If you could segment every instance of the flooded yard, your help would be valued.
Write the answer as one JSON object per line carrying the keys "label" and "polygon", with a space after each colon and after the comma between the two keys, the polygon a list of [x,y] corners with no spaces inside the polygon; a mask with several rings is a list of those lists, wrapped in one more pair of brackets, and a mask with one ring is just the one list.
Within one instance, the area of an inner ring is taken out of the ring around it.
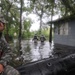
{"label": "flooded yard", "polygon": [[[47,41],[46,40],[44,44],[39,43],[41,42],[39,41],[38,40],[37,44],[33,44],[35,43],[31,40],[33,39],[29,40],[22,40],[21,45],[22,49],[21,47],[22,54],[20,58],[24,59],[23,60],[23,64],[32,62],[40,60],[51,57],[52,59],[53,55],[52,52],[53,54],[53,47],[54,49],[53,44],[54,46],[53,41],[51,46],[50,43]],[[14,40],[14,48],[16,48],[17,44],[17,40]],[[17,57],[16,59],[17,61],[19,57]]]}
{"label": "flooded yard", "polygon": [[[18,65],[23,65],[29,63],[38,61],[43,59],[50,58],[59,58],[73,53],[73,51],[69,50],[71,51],[65,50],[61,49],[63,50],[59,49],[54,49],[54,45],[53,40],[51,45],[48,41],[47,42],[46,40],[44,44],[39,43],[41,42],[39,40],[36,44],[31,40],[33,39],[30,40],[22,40],[21,45],[22,49],[21,47],[21,53],[22,51],[21,55],[17,56],[16,57],[16,53],[14,53],[14,57],[12,61],[14,62],[15,66]],[[15,50],[17,51],[14,51],[18,53],[17,48],[17,44],[18,46],[17,40],[14,40],[14,47],[13,51]]]}
{"label": "flooded yard", "polygon": [[52,51],[53,46],[50,47],[50,45],[48,41],[45,41],[45,44],[43,45],[42,46],[39,40],[37,44],[34,44],[34,43],[31,39],[28,44],[30,50],[27,51],[26,49],[27,45],[26,41],[22,41],[22,48],[24,60],[30,60],[30,62],[40,60],[46,58],[53,57],[52,53],[53,49]]}

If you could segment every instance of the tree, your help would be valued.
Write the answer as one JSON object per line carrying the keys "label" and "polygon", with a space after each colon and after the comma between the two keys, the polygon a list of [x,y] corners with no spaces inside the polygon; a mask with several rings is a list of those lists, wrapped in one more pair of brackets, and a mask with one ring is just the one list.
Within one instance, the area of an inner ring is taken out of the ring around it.
{"label": "tree", "polygon": [[20,0],[21,4],[20,11],[20,20],[19,31],[19,38],[18,36],[19,40],[19,52],[21,49],[21,42],[22,30],[22,12],[23,0]]}
{"label": "tree", "polygon": [[32,1],[31,8],[33,5],[33,13],[37,15],[39,17],[38,21],[39,19],[40,23],[39,34],[43,34],[41,32],[43,28],[44,24],[45,25],[47,24],[42,20],[45,18],[49,18],[49,17],[51,13],[52,12],[48,12],[52,10],[50,9],[48,10],[47,6],[50,4],[46,1],[48,0],[30,0]]}
{"label": "tree", "polygon": [[67,11],[71,13],[69,14],[75,14],[75,8],[74,10],[75,6],[75,1],[73,0],[61,0],[63,5],[70,11]]}

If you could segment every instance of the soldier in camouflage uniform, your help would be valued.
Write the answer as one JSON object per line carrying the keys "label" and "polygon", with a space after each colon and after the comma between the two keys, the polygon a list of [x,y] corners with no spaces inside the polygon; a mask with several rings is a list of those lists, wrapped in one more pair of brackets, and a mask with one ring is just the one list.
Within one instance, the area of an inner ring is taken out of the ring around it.
{"label": "soldier in camouflage uniform", "polygon": [[20,74],[16,69],[9,65],[8,66],[6,59],[7,61],[7,56],[11,56],[11,49],[7,42],[6,41],[3,37],[2,33],[5,28],[5,21],[3,17],[1,15],[0,17],[0,75],[20,75]]}

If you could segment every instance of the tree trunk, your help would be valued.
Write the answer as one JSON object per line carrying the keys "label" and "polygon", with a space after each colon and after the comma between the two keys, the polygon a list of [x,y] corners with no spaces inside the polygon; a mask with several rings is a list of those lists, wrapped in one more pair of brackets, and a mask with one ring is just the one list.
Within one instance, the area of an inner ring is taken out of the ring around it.
{"label": "tree trunk", "polygon": [[[50,29],[49,40],[50,43],[52,43],[52,24],[51,22]],[[51,20],[52,22],[53,14],[53,6],[52,4],[52,9]]]}
{"label": "tree trunk", "polygon": [[40,29],[39,33],[41,36],[42,26],[42,22],[43,10],[43,6],[41,9],[40,21]]}
{"label": "tree trunk", "polygon": [[20,53],[21,47],[21,38],[22,26],[22,0],[21,0],[21,4],[20,13],[20,20],[19,31],[19,53],[22,54]]}

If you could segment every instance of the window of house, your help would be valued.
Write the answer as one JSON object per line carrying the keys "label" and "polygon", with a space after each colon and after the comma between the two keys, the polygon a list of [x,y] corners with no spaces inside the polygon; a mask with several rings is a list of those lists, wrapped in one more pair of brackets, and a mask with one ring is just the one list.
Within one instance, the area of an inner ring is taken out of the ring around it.
{"label": "window of house", "polygon": [[60,35],[61,35],[65,34],[63,33],[64,29],[63,23],[60,27]]}
{"label": "window of house", "polygon": [[58,25],[58,35],[60,35],[60,25]]}
{"label": "window of house", "polygon": [[57,30],[58,28],[57,32],[58,30],[58,35],[68,35],[69,27],[68,28],[68,23],[64,23],[60,25],[58,25]]}
{"label": "window of house", "polygon": [[58,27],[56,25],[54,28],[54,32],[57,36],[58,34]]}
{"label": "window of house", "polygon": [[64,35],[68,35],[69,28],[68,23],[65,23],[64,28]]}

